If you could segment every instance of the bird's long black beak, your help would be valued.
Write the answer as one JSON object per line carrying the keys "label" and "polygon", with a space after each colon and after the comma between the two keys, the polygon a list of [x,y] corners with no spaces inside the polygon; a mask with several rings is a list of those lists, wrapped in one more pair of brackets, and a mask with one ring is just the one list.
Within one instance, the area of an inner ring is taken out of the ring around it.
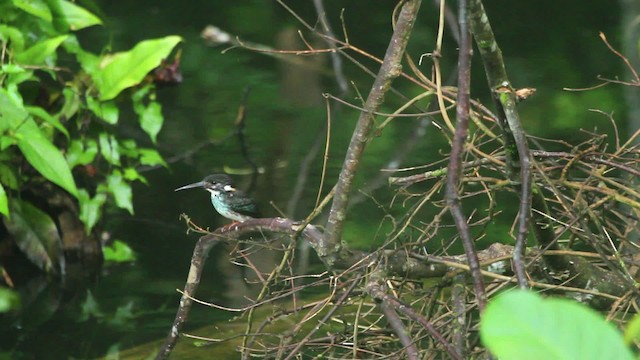
{"label": "bird's long black beak", "polygon": [[187,189],[198,188],[204,188],[205,186],[205,182],[203,181],[201,181],[199,182],[183,186],[176,189],[173,191],[179,191]]}

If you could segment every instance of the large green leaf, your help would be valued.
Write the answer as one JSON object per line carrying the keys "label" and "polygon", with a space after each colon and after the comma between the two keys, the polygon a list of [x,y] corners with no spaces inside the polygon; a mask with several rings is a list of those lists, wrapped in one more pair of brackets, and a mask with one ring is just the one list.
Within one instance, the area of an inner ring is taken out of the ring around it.
{"label": "large green leaf", "polygon": [[85,9],[69,1],[63,0],[53,0],[56,2],[55,11],[56,20],[61,24],[64,24],[69,30],[76,31],[90,26],[102,24],[102,21],[97,16]]}
{"label": "large green leaf", "polygon": [[36,65],[43,65],[47,59],[55,53],[59,45],[69,36],[65,35],[62,35],[39,42],[22,52],[15,55],[15,61],[21,64]]}
{"label": "large green leaf", "polygon": [[33,120],[29,118],[19,127],[17,131],[19,135],[18,146],[29,163],[41,174],[47,179],[63,188],[73,195],[77,197],[77,188],[69,167],[62,153],[43,135],[38,127]]}
{"label": "large green leaf", "polygon": [[109,100],[115,98],[120,92],[129,87],[139,84],[149,72],[160,65],[162,60],[168,57],[172,50],[182,39],[178,36],[168,36],[164,38],[144,41],[139,43],[130,51],[108,55],[102,58],[100,65],[100,69],[93,74],[94,80],[100,92],[100,100]]}
{"label": "large green leaf", "polygon": [[633,356],[624,343],[621,335],[614,326],[593,310],[574,301],[566,299],[552,298],[544,299],[532,292],[516,290],[501,294],[490,302],[482,318],[480,332],[482,341],[495,356],[502,360],[600,360],[605,359],[632,360]]}
{"label": "large green leaf", "polygon": [[44,212],[28,202],[15,199],[11,202],[11,218],[3,218],[4,224],[10,234],[11,234],[17,245],[30,261],[43,270],[48,273],[57,272],[58,268],[62,263],[62,243],[56,226],[52,219]]}
{"label": "large green leaf", "polygon": [[52,15],[50,10],[47,4],[42,0],[12,0],[13,4],[17,7],[30,14],[50,22],[52,21]]}
{"label": "large green leaf", "polygon": [[9,130],[15,134],[15,141],[28,162],[40,173],[47,179],[63,188],[73,195],[77,196],[77,189],[69,167],[60,150],[53,145],[50,140],[46,138],[37,125],[17,98],[19,95],[12,95],[12,93],[0,88],[0,133]]}

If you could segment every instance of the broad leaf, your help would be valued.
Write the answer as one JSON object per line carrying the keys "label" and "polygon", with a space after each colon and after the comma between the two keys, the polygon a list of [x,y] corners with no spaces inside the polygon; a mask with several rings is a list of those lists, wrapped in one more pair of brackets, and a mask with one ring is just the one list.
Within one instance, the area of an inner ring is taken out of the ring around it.
{"label": "broad leaf", "polygon": [[137,44],[132,50],[105,56],[100,63],[100,69],[92,75],[101,95],[100,100],[109,100],[115,98],[119,93],[125,89],[140,83],[148,73],[160,65],[163,59],[167,58],[171,51],[182,39],[178,36],[169,36],[164,38],[144,41]]}
{"label": "broad leaf", "polygon": [[113,195],[115,199],[116,205],[120,208],[126,209],[133,215],[132,192],[130,184],[125,181],[120,171],[116,170],[107,177],[107,186],[109,190]]}
{"label": "broad leaf", "polygon": [[36,65],[43,65],[47,59],[55,53],[58,46],[69,36],[65,35],[62,35],[39,42],[22,52],[15,55],[15,61],[21,64]]}
{"label": "broad leaf", "polygon": [[110,163],[114,165],[120,165],[120,155],[118,149],[118,143],[116,138],[112,135],[105,133],[99,133],[99,139],[100,151],[104,158]]}
{"label": "broad leaf", "polygon": [[114,125],[118,122],[119,110],[113,101],[102,102],[91,97],[87,97],[87,104],[90,110],[98,117],[102,119],[109,124]]}
{"label": "broad leaf", "polygon": [[54,222],[46,213],[27,202],[16,199],[13,199],[11,203],[11,218],[3,218],[5,226],[15,241],[17,245],[30,261],[43,270],[48,273],[57,272],[62,263],[62,259],[60,256],[62,252],[60,235]]}
{"label": "broad leaf", "polygon": [[103,252],[105,261],[121,263],[126,262],[132,262],[136,260],[135,254],[131,248],[125,243],[119,240],[115,240],[111,245],[104,247]]}
{"label": "broad leaf", "polygon": [[17,132],[20,136],[18,142],[18,146],[27,160],[39,173],[52,182],[60,186],[66,190],[72,195],[77,196],[77,188],[69,167],[62,153],[45,137],[32,119],[28,119],[19,127]]}
{"label": "broad leaf", "polygon": [[155,101],[151,101],[144,109],[141,113],[138,114],[140,118],[139,120],[142,128],[150,137],[154,144],[156,141],[157,135],[161,129],[163,124],[164,119],[163,118],[161,105]]}
{"label": "broad leaf", "polygon": [[76,166],[81,165],[85,165],[89,164],[93,162],[98,152],[98,146],[95,140],[89,138],[86,142],[86,146],[81,139],[74,139],[70,143],[66,153],[66,159],[69,166],[72,170]]}
{"label": "broad leaf", "polygon": [[13,0],[13,4],[17,7],[30,14],[45,20],[48,22],[52,22],[52,15],[50,10],[48,6],[45,1],[39,0]]}
{"label": "broad leaf", "polygon": [[78,197],[80,208],[80,213],[79,218],[84,224],[86,233],[88,234],[98,221],[102,213],[102,208],[107,198],[104,193],[98,192],[95,197],[91,198],[88,192],[81,188],[78,193]]}
{"label": "broad leaf", "polygon": [[168,165],[162,157],[157,150],[153,149],[145,148],[139,148],[140,160],[140,164],[150,166],[160,165],[168,169]]}
{"label": "broad leaf", "polygon": [[17,308],[20,306],[20,298],[16,292],[3,286],[0,286],[0,313],[7,312]]}
{"label": "broad leaf", "polygon": [[59,0],[61,15],[64,19],[58,19],[64,21],[70,30],[75,31],[88,27],[102,24],[102,21],[92,13],[85,9],[69,1],[63,0]]}
{"label": "broad leaf", "polygon": [[621,335],[614,326],[593,310],[572,300],[556,298],[545,299],[532,292],[516,290],[499,295],[489,303],[481,321],[480,333],[482,341],[496,357],[502,360],[536,360],[540,359],[551,360],[600,360],[605,359],[632,360],[633,356],[624,343]]}

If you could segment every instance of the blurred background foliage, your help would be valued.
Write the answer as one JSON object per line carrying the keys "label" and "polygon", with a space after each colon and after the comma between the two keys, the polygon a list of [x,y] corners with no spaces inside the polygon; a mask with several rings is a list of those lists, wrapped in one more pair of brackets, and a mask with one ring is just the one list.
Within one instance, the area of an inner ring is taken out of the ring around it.
{"label": "blurred background foliage", "polygon": [[[32,266],[8,235],[17,235],[10,227],[12,206],[0,207],[5,225],[1,249],[3,268],[15,281],[13,292],[1,288],[6,305],[14,311],[0,317],[0,350],[9,357],[36,358],[94,357],[166,334],[178,297],[174,290],[184,282],[195,237],[186,235],[177,215],[185,211],[201,226],[217,227],[225,222],[213,213],[205,193],[173,194],[173,188],[199,180],[208,173],[227,172],[235,175],[239,188],[248,188],[250,167],[242,156],[235,136],[222,141],[232,131],[244,89],[250,87],[245,129],[251,158],[262,170],[253,193],[267,217],[279,214],[270,202],[284,210],[296,183],[302,162],[326,124],[325,93],[340,94],[327,57],[304,58],[304,65],[244,49],[208,46],[201,38],[202,29],[210,23],[246,41],[281,49],[303,49],[296,31],[302,27],[278,2],[252,1],[237,2],[101,1],[1,1],[0,34],[6,51],[2,61],[3,100],[15,102],[18,92],[25,105],[41,107],[51,118],[38,110],[29,112],[45,138],[63,155],[78,193],[45,184],[66,170],[57,167],[49,177],[18,147],[12,134],[21,125],[0,119],[1,136],[7,139],[0,149],[0,178],[8,204],[32,204],[53,221],[37,226],[64,237],[63,225],[68,220],[82,242],[73,244],[93,255],[93,272],[80,265],[78,281],[55,282]],[[579,143],[591,135],[579,129],[614,134],[610,119],[592,108],[613,115],[622,134],[629,133],[628,106],[621,86],[611,85],[588,91],[566,91],[562,88],[586,88],[600,83],[597,77],[625,78],[624,64],[607,49],[597,34],[603,31],[616,49],[623,46],[622,2],[542,1],[532,2],[491,1],[485,4],[504,54],[508,72],[515,87],[535,87],[538,92],[519,107],[525,128],[531,135]],[[391,32],[390,16],[395,3],[325,1],[328,19],[340,35],[342,18],[351,44],[382,58]],[[145,75],[168,57],[165,67],[174,63],[177,48],[182,83],[163,87],[149,78],[124,71],[136,80],[107,97],[99,79],[111,79],[98,64],[118,52],[135,51],[137,45],[148,39],[159,39],[158,47],[143,54],[154,54]],[[392,226],[381,220],[386,213],[401,215],[412,202],[391,204],[393,194],[384,187],[369,194],[351,210],[344,237],[358,248],[372,248]],[[357,182],[364,189],[412,133],[415,120],[395,119],[371,144]],[[209,301],[231,305],[244,289],[238,271],[226,263],[226,250],[222,248],[220,265],[208,267],[198,296]],[[334,104],[326,193],[338,174],[358,111]],[[434,49],[438,8],[425,0],[408,49],[414,60]],[[400,167],[429,164],[448,152],[448,142],[430,127]],[[24,9],[35,4],[79,6],[88,11],[82,27],[58,26],[34,9]],[[25,43],[23,50],[48,38],[61,40],[34,69],[23,67],[11,36],[11,27],[17,28]],[[314,207],[320,181],[322,157],[313,158],[307,182],[289,217],[302,218]],[[365,96],[373,79],[354,64],[345,60],[345,71],[351,87],[345,99],[359,105],[358,91]],[[454,39],[447,31],[442,61],[445,79],[456,69],[457,53]],[[477,57],[474,62],[472,97],[490,104],[482,69]],[[313,25],[317,16],[311,2],[292,2],[288,5]],[[196,308],[189,325],[196,326],[228,315]],[[421,91],[407,81],[397,81],[393,87],[410,99]],[[381,111],[390,113],[407,101],[400,96],[389,96]],[[25,83],[10,87],[11,79],[26,72]],[[358,57],[358,61],[376,72],[377,66],[372,60]],[[491,224],[503,234],[511,223]],[[429,75],[431,62],[426,60],[420,69]],[[103,246],[110,262],[101,268]],[[226,277],[226,283],[205,280]],[[514,214],[516,210],[505,205],[503,210]],[[503,203],[515,202],[506,194]]]}

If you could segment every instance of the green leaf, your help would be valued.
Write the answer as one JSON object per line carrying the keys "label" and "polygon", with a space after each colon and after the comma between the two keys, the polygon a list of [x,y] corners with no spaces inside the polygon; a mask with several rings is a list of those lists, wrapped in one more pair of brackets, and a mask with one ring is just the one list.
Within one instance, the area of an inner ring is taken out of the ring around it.
{"label": "green leaf", "polygon": [[481,320],[480,333],[482,341],[495,356],[502,360],[536,360],[540,359],[551,360],[599,360],[603,359],[632,360],[633,356],[622,340],[622,336],[612,324],[607,322],[597,313],[588,307],[567,299],[549,298],[545,299],[532,292],[517,290],[513,290],[499,295],[489,303]]}
{"label": "green leaf", "polygon": [[0,183],[5,185],[9,188],[15,190],[19,190],[18,183],[18,179],[16,173],[16,169],[5,164],[0,162]]}
{"label": "green leaf", "polygon": [[99,192],[95,197],[91,198],[88,192],[81,188],[78,193],[78,197],[80,208],[79,218],[84,224],[86,233],[88,234],[98,221],[100,219],[102,212],[102,208],[107,198],[106,194]]}
{"label": "green leaf", "polygon": [[87,104],[90,110],[98,117],[102,119],[109,124],[114,125],[118,122],[119,110],[115,103],[111,101],[102,102],[92,97],[87,97]]}
{"label": "green leaf", "polygon": [[27,160],[39,173],[52,182],[60,186],[66,190],[71,194],[77,197],[77,188],[69,167],[62,153],[45,137],[32,119],[28,119],[23,125],[18,128],[18,134],[22,135],[18,141],[18,146]]}
{"label": "green leaf", "polygon": [[44,1],[40,0],[13,0],[13,4],[17,7],[30,14],[45,20],[45,21],[50,22],[52,21],[52,15],[50,10],[48,6]]}
{"label": "green leaf", "polygon": [[0,40],[5,43],[10,43],[13,51],[17,52],[21,52],[24,48],[24,38],[21,30],[17,28],[5,25],[0,23]]}
{"label": "green leaf", "polygon": [[153,143],[156,143],[157,134],[158,134],[162,127],[164,119],[163,118],[161,105],[157,101],[152,101],[147,105],[142,112],[138,114],[140,118],[140,124],[142,128],[150,137]]}
{"label": "green leaf", "polygon": [[69,1],[64,0],[60,0],[60,9],[62,12],[63,20],[68,26],[70,30],[75,31],[95,25],[101,25],[102,21],[97,16],[85,9]]}
{"label": "green leaf", "polygon": [[8,217],[9,215],[8,200],[7,195],[5,191],[3,186],[0,183],[0,214],[2,214]]}
{"label": "green leaf", "polygon": [[29,115],[24,108],[19,98],[16,98],[15,94],[13,94],[5,89],[0,88],[0,134],[10,131],[15,132],[20,125],[29,118]]}
{"label": "green leaf", "polygon": [[81,139],[73,139],[70,143],[66,153],[66,159],[69,166],[72,170],[75,166],[81,165],[85,165],[89,164],[93,162],[98,151],[98,146],[96,141],[92,139],[86,140],[86,146]]}
{"label": "green leaf", "polygon": [[140,148],[139,151],[141,164],[149,166],[161,165],[166,168],[168,168],[168,165],[158,151],[154,149],[144,148]]}
{"label": "green leaf", "polygon": [[132,249],[125,243],[119,240],[115,240],[111,245],[103,248],[103,252],[105,261],[121,263],[126,262],[132,262],[136,260],[136,256]]}
{"label": "green leaf", "polygon": [[20,305],[20,298],[17,293],[12,290],[2,286],[0,286],[0,313],[8,312],[19,307]]}
{"label": "green leaf", "polygon": [[62,35],[53,38],[47,39],[37,43],[24,51],[15,55],[15,61],[21,64],[36,65],[42,65],[50,56],[54,55],[58,47],[69,35]]}
{"label": "green leaf", "polygon": [[54,273],[59,270],[53,264],[61,264],[62,243],[56,226],[52,219],[45,213],[30,203],[16,199],[13,199],[11,203],[11,218],[3,218],[4,223],[8,231],[12,236],[18,246],[31,262],[43,270],[48,273]]}
{"label": "green leaf", "polygon": [[119,93],[125,89],[140,83],[149,72],[160,65],[162,60],[168,57],[172,50],[182,39],[178,36],[169,36],[164,38],[144,41],[140,42],[130,51],[117,53],[103,57],[100,64],[100,70],[92,74],[95,82],[101,94],[100,100],[109,100],[115,98]]}
{"label": "green leaf", "polygon": [[51,115],[40,107],[34,106],[26,106],[25,108],[29,114],[30,114],[43,120],[52,126],[65,135],[68,140],[69,138],[69,134],[67,130],[58,119]]}
{"label": "green leaf", "polygon": [[118,149],[118,143],[116,138],[112,135],[105,133],[100,133],[99,136],[100,151],[104,158],[110,163],[114,165],[120,165],[120,155]]}
{"label": "green leaf", "polygon": [[63,90],[63,94],[65,101],[63,106],[61,110],[57,115],[60,120],[65,121],[69,119],[75,115],[82,104],[78,90],[74,87],[65,87]]}
{"label": "green leaf", "polygon": [[130,214],[134,213],[133,209],[132,200],[132,192],[131,187],[124,179],[120,171],[116,170],[107,177],[107,186],[109,190],[113,195],[115,199],[116,205],[120,208],[128,210]]}
{"label": "green leaf", "polygon": [[146,185],[148,185],[148,183],[145,177],[140,174],[135,168],[129,167],[124,169],[124,179],[130,182],[136,181],[140,181]]}
{"label": "green leaf", "polygon": [[633,318],[627,325],[626,329],[624,333],[624,339],[625,343],[629,345],[636,341],[640,339],[640,315],[636,314]]}

